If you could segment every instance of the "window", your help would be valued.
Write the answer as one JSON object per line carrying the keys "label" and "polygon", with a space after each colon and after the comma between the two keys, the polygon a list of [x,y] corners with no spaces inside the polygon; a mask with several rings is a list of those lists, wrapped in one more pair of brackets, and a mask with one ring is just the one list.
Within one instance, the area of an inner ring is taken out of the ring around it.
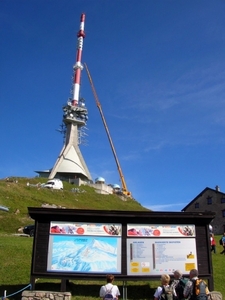
{"label": "window", "polygon": [[222,210],[222,216],[225,217],[225,210]]}
{"label": "window", "polygon": [[207,204],[210,205],[212,204],[212,197],[208,197],[207,200]]}
{"label": "window", "polygon": [[224,197],[222,198],[221,199],[221,203],[225,203],[225,197]]}
{"label": "window", "polygon": [[199,203],[197,203],[199,202],[195,203],[195,208],[199,208]]}

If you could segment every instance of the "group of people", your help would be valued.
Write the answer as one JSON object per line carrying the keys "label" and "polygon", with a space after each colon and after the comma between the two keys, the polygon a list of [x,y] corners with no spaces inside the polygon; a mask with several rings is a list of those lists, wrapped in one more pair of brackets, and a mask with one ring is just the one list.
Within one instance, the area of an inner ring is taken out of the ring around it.
{"label": "group of people", "polygon": [[[213,233],[211,231],[210,235],[211,251],[211,252],[216,253],[216,241]],[[224,231],[223,235],[220,240],[220,245],[223,246],[223,250],[219,253],[222,254],[224,254],[225,256],[225,233]]]}
{"label": "group of people", "polygon": [[[216,241],[213,233],[210,233],[211,250],[211,252],[216,253]],[[223,233],[223,235],[220,240],[220,243],[222,247],[223,245],[223,249],[220,253],[220,254],[224,254],[225,256],[225,233]]]}
{"label": "group of people", "polygon": [[[184,279],[182,272],[179,270],[174,271],[174,279],[172,282],[170,275],[166,274],[161,275],[161,285],[156,288],[154,295],[154,300],[160,300],[163,292],[164,288],[171,286],[173,287],[173,292],[175,296],[178,299],[193,299],[193,297],[194,281],[198,279],[198,270],[196,269],[192,269],[189,273],[189,280],[186,282],[181,295],[176,294],[176,288],[181,279]],[[113,300],[118,300],[120,293],[119,289],[117,285],[113,285],[114,277],[114,275],[107,275],[106,278],[107,284],[102,286],[99,293],[100,297],[104,300],[106,300],[107,296],[106,297],[107,293],[113,294],[112,295]],[[209,290],[206,286],[206,294],[209,294]]]}
{"label": "group of people", "polygon": [[[193,299],[193,297],[192,297],[194,293],[193,288],[194,290],[194,281],[198,279],[198,270],[196,269],[192,269],[189,274],[189,279],[186,283],[182,292],[182,295],[177,295],[176,288],[179,282],[183,277],[183,275],[180,270],[176,270],[174,273],[174,279],[172,283],[171,284],[171,279],[169,275],[164,273],[161,277],[161,286],[158,286],[154,294],[154,300],[158,300],[160,299],[163,292],[163,289],[169,286],[170,284],[173,288],[173,293],[176,299]],[[209,291],[207,287],[206,290],[206,294],[209,294]]]}

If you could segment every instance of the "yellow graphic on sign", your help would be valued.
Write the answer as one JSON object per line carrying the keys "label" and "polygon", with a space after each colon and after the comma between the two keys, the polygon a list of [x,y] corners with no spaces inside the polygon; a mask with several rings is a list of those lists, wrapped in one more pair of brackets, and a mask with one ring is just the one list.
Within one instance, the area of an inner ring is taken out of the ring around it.
{"label": "yellow graphic on sign", "polygon": [[195,263],[185,263],[185,271],[189,271],[196,268]]}
{"label": "yellow graphic on sign", "polygon": [[140,265],[139,262],[130,262],[131,268],[131,273],[137,273],[141,270],[139,269]]}
{"label": "yellow graphic on sign", "polygon": [[131,262],[131,267],[139,267],[139,262]]}
{"label": "yellow graphic on sign", "polygon": [[150,271],[150,263],[148,262],[141,262],[141,265],[142,273],[149,273]]}
{"label": "yellow graphic on sign", "polygon": [[145,273],[149,273],[150,272],[150,268],[144,267],[146,268],[142,268],[142,272]]}
{"label": "yellow graphic on sign", "polygon": [[187,256],[187,259],[194,259],[195,258],[194,255],[194,253],[193,255],[191,251]]}
{"label": "yellow graphic on sign", "polygon": [[138,273],[139,272],[139,268],[131,268],[131,272],[134,273]]}

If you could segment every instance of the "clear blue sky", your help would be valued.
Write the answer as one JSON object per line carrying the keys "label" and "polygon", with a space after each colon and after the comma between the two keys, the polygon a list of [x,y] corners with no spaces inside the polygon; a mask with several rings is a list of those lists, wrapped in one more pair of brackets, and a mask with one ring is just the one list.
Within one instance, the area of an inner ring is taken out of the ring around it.
{"label": "clear blue sky", "polygon": [[[81,13],[86,13],[84,49],[82,59],[89,67],[117,153],[128,188],[136,200],[144,206],[154,210],[165,211],[179,211],[206,187],[214,188],[218,184],[225,193],[225,176],[223,171],[225,164],[225,3],[221,0],[193,0],[187,1],[173,0],[95,0],[47,0],[0,0],[0,36],[1,44],[0,67],[1,135],[0,178],[11,176],[33,177],[37,175],[34,171],[52,168],[63,146],[63,136],[55,130],[61,125],[63,113],[62,108],[70,95],[72,67],[75,62],[77,37]],[[81,93],[85,99],[89,113],[87,145],[80,148],[93,179],[99,176],[105,177],[106,183],[120,183],[118,172],[100,115],[85,71],[83,71]]]}

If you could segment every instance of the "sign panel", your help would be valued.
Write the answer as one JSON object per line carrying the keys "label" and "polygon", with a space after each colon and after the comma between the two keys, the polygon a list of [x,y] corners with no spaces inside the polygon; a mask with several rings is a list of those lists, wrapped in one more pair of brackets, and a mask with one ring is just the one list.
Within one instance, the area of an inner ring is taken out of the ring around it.
{"label": "sign panel", "polygon": [[121,224],[107,224],[79,223],[51,222],[50,229],[47,271],[54,272],[92,273],[121,273]]}
{"label": "sign panel", "polygon": [[133,238],[127,239],[127,275],[159,275],[163,273],[171,273],[177,269],[181,270],[183,274],[187,274],[192,269],[197,267],[196,246],[195,239],[191,238],[177,238],[179,239],[171,238],[164,239],[160,238],[151,238],[147,239],[138,237],[140,238]]}
{"label": "sign panel", "polygon": [[195,225],[186,224],[188,225],[158,224],[127,224],[127,275],[159,275],[163,273],[171,273],[177,269],[181,270],[184,274],[189,272],[192,269],[197,267],[197,259],[195,235]]}

